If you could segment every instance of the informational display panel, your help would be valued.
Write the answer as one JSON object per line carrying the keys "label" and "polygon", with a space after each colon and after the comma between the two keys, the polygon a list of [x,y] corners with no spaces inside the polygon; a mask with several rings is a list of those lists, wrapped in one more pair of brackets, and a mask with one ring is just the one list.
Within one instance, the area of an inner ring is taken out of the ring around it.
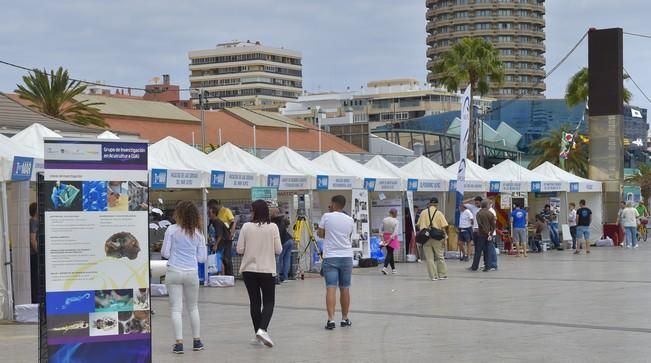
{"label": "informational display panel", "polygon": [[147,144],[143,142],[116,142],[104,140],[74,140],[59,139],[45,141],[45,161],[44,178],[39,182],[40,208],[44,211],[45,297],[45,318],[41,323],[41,348],[40,361],[45,362],[151,362],[151,333],[149,277]]}

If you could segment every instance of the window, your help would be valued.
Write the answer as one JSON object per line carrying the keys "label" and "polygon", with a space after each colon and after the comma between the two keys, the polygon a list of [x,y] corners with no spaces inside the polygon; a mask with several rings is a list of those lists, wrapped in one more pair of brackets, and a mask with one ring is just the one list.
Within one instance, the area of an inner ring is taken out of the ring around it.
{"label": "window", "polygon": [[467,31],[468,29],[468,25],[466,24],[462,24],[460,25],[456,25],[455,27],[455,31],[459,32],[460,31]]}
{"label": "window", "polygon": [[468,16],[468,12],[466,11],[462,11],[460,12],[456,12],[455,15],[456,18],[467,18]]}
{"label": "window", "polygon": [[503,62],[504,69],[505,68],[509,68],[507,69],[513,68],[513,62]]}
{"label": "window", "polygon": [[509,88],[503,88],[499,90],[499,93],[502,95],[512,95],[513,93],[513,89]]}
{"label": "window", "polygon": [[511,23],[498,23],[498,29],[511,29],[513,28],[513,24]]}
{"label": "window", "polygon": [[479,23],[475,25],[475,29],[480,30],[488,30],[492,27],[490,27],[490,23]]}
{"label": "window", "polygon": [[499,49],[499,54],[501,55],[508,56],[513,55],[513,49]]}
{"label": "window", "polygon": [[500,9],[502,10],[498,10],[498,16],[512,16],[512,10],[508,9]]}
{"label": "window", "polygon": [[497,42],[501,43],[508,42],[512,42],[512,37],[510,36],[498,36],[497,38]]}
{"label": "window", "polygon": [[492,11],[490,10],[477,10],[479,11],[475,11],[475,16],[478,17],[488,17],[492,16]]}

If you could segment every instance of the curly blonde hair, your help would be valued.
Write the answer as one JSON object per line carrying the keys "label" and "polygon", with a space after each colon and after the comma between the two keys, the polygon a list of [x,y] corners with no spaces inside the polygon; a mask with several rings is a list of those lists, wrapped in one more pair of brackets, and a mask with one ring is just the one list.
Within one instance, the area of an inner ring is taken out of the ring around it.
{"label": "curly blonde hair", "polygon": [[201,220],[198,208],[190,201],[182,201],[177,204],[174,213],[174,217],[176,224],[180,226],[183,231],[189,236],[193,236],[196,231],[201,231]]}

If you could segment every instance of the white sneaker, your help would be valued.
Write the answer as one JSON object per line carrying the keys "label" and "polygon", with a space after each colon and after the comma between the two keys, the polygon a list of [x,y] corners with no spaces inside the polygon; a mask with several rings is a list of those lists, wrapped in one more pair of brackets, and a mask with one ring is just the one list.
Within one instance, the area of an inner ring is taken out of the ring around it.
{"label": "white sneaker", "polygon": [[394,275],[398,273],[396,269],[393,269],[392,271],[392,275],[393,273]]}
{"label": "white sneaker", "polygon": [[638,248],[639,246],[640,245],[636,245],[632,248]]}
{"label": "white sneaker", "polygon": [[257,336],[255,336],[249,341],[250,345],[257,346],[261,346],[262,344],[262,342],[258,340]]}
{"label": "white sneaker", "polygon": [[420,258],[419,260],[418,258],[417,263],[423,263],[423,262]]}
{"label": "white sneaker", "polygon": [[384,275],[388,275],[388,271],[386,267],[385,267],[384,268],[383,267],[381,271]]}
{"label": "white sneaker", "polygon": [[438,278],[434,277],[436,278],[432,278],[432,281],[438,281]]}
{"label": "white sneaker", "polygon": [[273,347],[273,342],[267,332],[261,329],[258,329],[256,336],[259,341],[268,347]]}

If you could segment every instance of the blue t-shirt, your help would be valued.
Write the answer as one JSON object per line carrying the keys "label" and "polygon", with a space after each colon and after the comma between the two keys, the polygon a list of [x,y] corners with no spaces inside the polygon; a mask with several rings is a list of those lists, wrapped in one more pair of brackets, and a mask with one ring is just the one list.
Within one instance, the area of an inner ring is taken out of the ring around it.
{"label": "blue t-shirt", "polygon": [[513,227],[516,228],[526,228],[527,226],[527,212],[522,209],[518,208],[513,211],[511,215],[513,219]]}

